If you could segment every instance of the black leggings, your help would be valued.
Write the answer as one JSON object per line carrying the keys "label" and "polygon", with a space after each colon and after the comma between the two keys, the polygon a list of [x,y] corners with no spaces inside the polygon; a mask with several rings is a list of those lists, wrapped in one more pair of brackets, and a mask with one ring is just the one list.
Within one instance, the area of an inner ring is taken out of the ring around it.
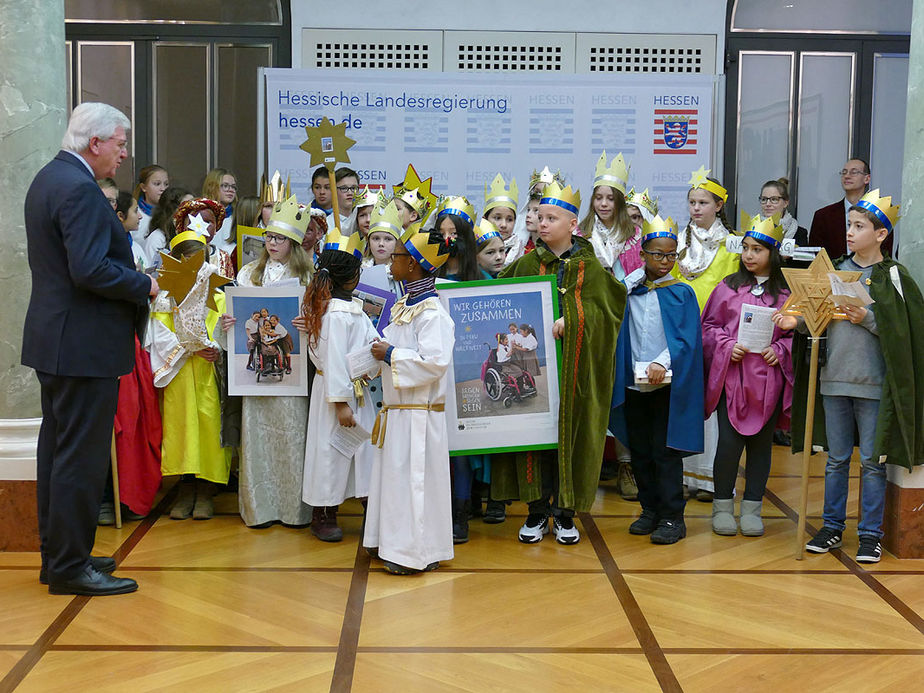
{"label": "black leggings", "polygon": [[718,428],[718,443],[713,468],[715,488],[715,498],[721,500],[732,499],[741,455],[746,448],[747,453],[745,467],[745,485],[744,500],[755,501],[762,500],[770,472],[772,455],[772,440],[781,407],[779,401],[772,416],[759,432],[750,436],[744,436],[735,429],[728,418],[726,397],[723,391],[717,408]]}

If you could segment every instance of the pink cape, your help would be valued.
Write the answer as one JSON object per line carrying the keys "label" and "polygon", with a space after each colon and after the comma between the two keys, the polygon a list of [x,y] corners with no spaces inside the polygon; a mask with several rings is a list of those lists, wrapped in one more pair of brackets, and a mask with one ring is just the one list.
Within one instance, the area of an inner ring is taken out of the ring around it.
{"label": "pink cape", "polygon": [[703,343],[705,374],[705,414],[707,418],[715,411],[724,389],[730,422],[739,433],[747,436],[756,434],[770,420],[782,396],[782,410],[776,426],[787,429],[791,412],[793,375],[792,358],[792,334],[775,327],[770,345],[779,360],[779,366],[769,366],[760,353],[747,353],[739,363],[730,362],[731,353],[737,339],[739,317],[743,303],[780,308],[790,293],[784,290],[774,303],[768,292],[758,297],[750,293],[751,286],[740,287],[736,292],[723,281],[714,288],[702,313]]}

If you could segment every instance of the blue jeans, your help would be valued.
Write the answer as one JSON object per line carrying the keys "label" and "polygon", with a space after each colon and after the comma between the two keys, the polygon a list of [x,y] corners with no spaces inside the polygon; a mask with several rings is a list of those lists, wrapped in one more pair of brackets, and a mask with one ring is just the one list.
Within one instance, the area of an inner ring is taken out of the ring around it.
{"label": "blue jeans", "polygon": [[858,534],[881,538],[886,486],[887,481],[885,465],[872,459],[880,400],[835,396],[824,396],[825,423],[829,452],[825,472],[825,486],[823,520],[824,526],[844,531],[845,527],[849,466],[854,444],[854,422],[858,430],[861,467],[861,504]]}

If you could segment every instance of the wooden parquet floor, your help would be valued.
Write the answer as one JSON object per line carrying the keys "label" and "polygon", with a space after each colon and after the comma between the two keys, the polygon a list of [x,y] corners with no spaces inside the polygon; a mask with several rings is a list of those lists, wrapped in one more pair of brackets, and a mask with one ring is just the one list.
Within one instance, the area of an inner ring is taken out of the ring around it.
{"label": "wooden parquet floor", "polygon": [[[535,692],[540,691],[852,691],[918,690],[924,677],[924,560],[899,560],[886,553],[879,565],[863,567],[855,562],[858,479],[851,478],[848,528],[843,549],[797,561],[793,556],[800,461],[777,447],[764,512],[766,533],[762,538],[719,537],[710,532],[711,505],[690,500],[687,507],[688,538],[673,546],[655,546],[626,532],[640,506],[621,500],[610,483],[601,484],[593,511],[578,518],[583,540],[574,547],[559,546],[551,536],[533,547],[517,543],[516,533],[526,514],[525,505],[513,504],[503,525],[471,521],[471,542],[456,547],[456,558],[432,573],[408,577],[390,576],[360,548],[361,508],[355,501],[342,507],[343,543],[324,545],[303,528],[247,529],[237,515],[235,494],[217,496],[218,515],[208,522],[172,521],[162,513],[170,494],[146,520],[98,530],[95,554],[115,556],[119,574],[139,580],[138,593],[104,598],[52,596],[37,582],[38,554],[0,553],[0,692],[181,691]],[[823,459],[818,455],[812,464],[808,519],[809,532],[819,528],[823,494]]]}

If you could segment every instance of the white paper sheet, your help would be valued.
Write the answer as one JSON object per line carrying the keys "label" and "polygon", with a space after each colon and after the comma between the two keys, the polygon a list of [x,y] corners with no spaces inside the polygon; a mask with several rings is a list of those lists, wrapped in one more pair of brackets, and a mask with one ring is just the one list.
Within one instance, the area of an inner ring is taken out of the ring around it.
{"label": "white paper sheet", "polygon": [[[635,384],[648,384],[649,381],[647,373],[647,368],[653,362],[635,362],[634,375]],[[672,377],[672,370],[668,369],[664,378],[660,384],[670,384]]]}
{"label": "white paper sheet", "polygon": [[770,345],[774,328],[772,317],[777,309],[771,307],[743,304],[739,318],[737,342],[750,352],[760,352]]}
{"label": "white paper sheet", "polygon": [[347,457],[352,457],[361,445],[371,439],[371,433],[358,425],[350,428],[338,425],[330,439],[330,445]]}
{"label": "white paper sheet", "polygon": [[869,294],[864,285],[860,281],[850,282],[845,282],[838,278],[836,274],[830,273],[828,275],[832,292],[832,299],[837,306],[850,305],[861,307],[869,305],[875,302]]}
{"label": "white paper sheet", "polygon": [[371,352],[370,345],[364,345],[363,347],[347,354],[349,376],[351,380],[362,377],[377,370],[378,364]]}

